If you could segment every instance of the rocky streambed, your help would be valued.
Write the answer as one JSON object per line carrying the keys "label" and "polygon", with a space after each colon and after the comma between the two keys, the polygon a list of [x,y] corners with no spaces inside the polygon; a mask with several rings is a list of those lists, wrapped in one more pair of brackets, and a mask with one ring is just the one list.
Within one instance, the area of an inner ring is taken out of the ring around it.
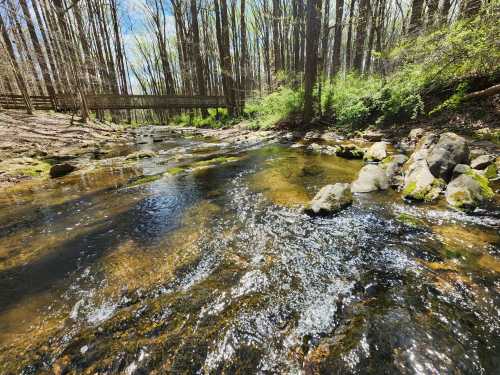
{"label": "rocky streambed", "polygon": [[[500,246],[497,182],[491,171],[497,160],[454,135],[413,134],[399,144],[383,143],[376,134],[359,140],[346,140],[333,133],[252,132],[239,129],[219,133],[193,129],[150,128],[134,133],[137,142],[115,154],[76,163],[76,169],[63,177],[31,180],[3,191],[0,202],[0,373],[47,374],[277,373],[281,374],[430,373],[494,374],[499,365]],[[459,188],[464,192],[458,206],[449,197]]]}

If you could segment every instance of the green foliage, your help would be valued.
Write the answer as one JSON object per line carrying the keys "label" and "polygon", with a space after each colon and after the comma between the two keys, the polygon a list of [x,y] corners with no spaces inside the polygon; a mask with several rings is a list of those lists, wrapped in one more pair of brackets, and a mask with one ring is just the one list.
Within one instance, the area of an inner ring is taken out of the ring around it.
{"label": "green foliage", "polygon": [[500,0],[494,0],[489,6],[485,7],[479,16],[472,20],[463,20],[455,22],[451,27],[446,27],[414,39],[409,39],[402,42],[388,54],[375,54],[374,56],[388,60],[390,66],[398,67],[384,79],[376,75],[364,76],[349,74],[345,78],[339,77],[329,84],[325,84],[322,105],[327,115],[334,113],[337,124],[358,127],[374,124],[378,125],[413,119],[424,113],[424,103],[422,97],[435,89],[452,86],[461,81],[454,94],[430,112],[429,115],[447,109],[457,109],[468,90],[467,80],[476,76],[494,76],[499,73],[500,49],[496,40],[500,32],[500,27],[497,18]]}
{"label": "green foliage", "polygon": [[462,102],[465,96],[467,89],[468,85],[465,81],[458,86],[458,87],[455,93],[451,97],[447,99],[428,113],[431,115],[440,112],[447,109],[457,109]]}
{"label": "green foliage", "polygon": [[221,128],[232,124],[234,120],[230,118],[228,114],[227,109],[223,108],[217,109],[208,109],[209,117],[203,118],[198,112],[195,116],[194,114],[185,112],[178,115],[173,118],[172,123],[179,126],[192,126],[202,128]]}
{"label": "green foliage", "polygon": [[301,112],[303,104],[303,95],[302,91],[294,90],[288,87],[281,87],[280,89],[266,96],[248,101],[245,107],[245,113],[250,119],[251,126],[254,128],[269,128],[283,120],[284,120],[297,113]]}
{"label": "green foliage", "polygon": [[327,114],[333,110],[338,125],[351,125],[355,127],[367,126],[372,123],[378,124],[389,121],[393,121],[400,118],[414,118],[423,111],[423,103],[418,90],[418,85],[408,80],[404,85],[400,84],[389,85],[384,83],[383,79],[375,75],[369,76],[361,76],[354,74],[350,74],[345,78],[336,78],[332,83],[325,85],[325,94],[322,98],[322,106]]}

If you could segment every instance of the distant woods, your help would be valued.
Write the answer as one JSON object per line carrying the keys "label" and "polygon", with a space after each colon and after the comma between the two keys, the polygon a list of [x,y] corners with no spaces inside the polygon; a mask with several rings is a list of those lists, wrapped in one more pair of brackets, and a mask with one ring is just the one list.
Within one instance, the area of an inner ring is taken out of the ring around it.
{"label": "distant woods", "polygon": [[[285,83],[304,90],[304,120],[309,121],[315,114],[313,89],[323,81],[352,70],[360,74],[387,73],[384,55],[402,39],[448,23],[460,17],[473,17],[481,8],[481,0],[185,0],[139,0],[134,2],[121,0],[0,0],[0,94],[21,94],[29,110],[30,96],[74,95],[84,117],[90,116],[85,101],[85,94],[224,95],[232,115],[241,115],[247,98],[267,93]],[[172,111],[142,111],[141,119],[167,121]],[[115,111],[110,114],[114,121],[131,121],[132,115],[125,111]],[[105,113],[96,113],[97,118],[105,118]],[[136,4],[130,13],[129,4]],[[204,109],[200,115],[208,115]]]}

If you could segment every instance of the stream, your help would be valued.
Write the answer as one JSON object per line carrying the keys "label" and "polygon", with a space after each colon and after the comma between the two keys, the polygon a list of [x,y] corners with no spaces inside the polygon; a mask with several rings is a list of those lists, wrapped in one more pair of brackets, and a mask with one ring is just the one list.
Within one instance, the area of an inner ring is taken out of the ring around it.
{"label": "stream", "polygon": [[298,210],[325,184],[354,181],[363,161],[308,153],[304,148],[269,142],[243,147],[197,137],[172,136],[131,147],[156,152],[157,156],[132,162],[117,158],[101,159],[97,165],[59,179],[18,186],[0,196],[0,374],[10,374],[312,374],[497,374],[500,367],[500,214],[495,208],[471,216],[448,209],[442,200],[434,204],[408,204],[394,191],[356,195],[354,205],[332,217],[309,217]]}

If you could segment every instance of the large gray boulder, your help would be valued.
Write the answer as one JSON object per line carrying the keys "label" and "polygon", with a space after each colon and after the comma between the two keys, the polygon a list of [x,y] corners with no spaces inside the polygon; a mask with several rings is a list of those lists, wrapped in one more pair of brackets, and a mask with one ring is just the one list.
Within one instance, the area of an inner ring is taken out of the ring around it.
{"label": "large gray boulder", "polygon": [[356,180],[352,183],[351,188],[352,193],[365,193],[380,190],[385,190],[389,188],[389,180],[385,172],[381,167],[377,165],[370,164],[364,166],[360,171]]}
{"label": "large gray boulder", "polygon": [[322,215],[335,213],[350,205],[353,200],[349,184],[345,183],[335,183],[337,184],[324,186],[304,209],[305,212],[311,215]]}
{"label": "large gray boulder", "polygon": [[436,144],[432,146],[426,158],[430,170],[433,175],[438,178],[441,178],[447,181],[451,179],[454,167],[458,164],[467,164],[469,160],[469,150],[465,139],[454,133],[449,132],[441,134]]}
{"label": "large gray boulder", "polygon": [[440,179],[436,179],[431,172],[426,161],[421,159],[408,166],[404,178],[403,192],[402,193],[404,199],[431,201],[438,197],[444,185],[444,181]]}
{"label": "large gray boulder", "polygon": [[364,156],[364,159],[368,161],[373,161],[377,162],[381,161],[387,157],[387,143],[385,142],[376,142],[367,150]]}
{"label": "large gray boulder", "polygon": [[383,159],[380,165],[385,171],[386,175],[389,180],[389,184],[392,186],[396,186],[401,184],[402,180],[401,169],[404,164],[408,159],[408,157],[402,154],[392,155],[387,157]]}
{"label": "large gray boulder", "polygon": [[445,192],[445,196],[448,204],[454,208],[462,210],[472,210],[487,200],[493,197],[494,193],[488,184],[488,179],[485,177],[475,172],[471,171],[461,175],[449,183]]}

